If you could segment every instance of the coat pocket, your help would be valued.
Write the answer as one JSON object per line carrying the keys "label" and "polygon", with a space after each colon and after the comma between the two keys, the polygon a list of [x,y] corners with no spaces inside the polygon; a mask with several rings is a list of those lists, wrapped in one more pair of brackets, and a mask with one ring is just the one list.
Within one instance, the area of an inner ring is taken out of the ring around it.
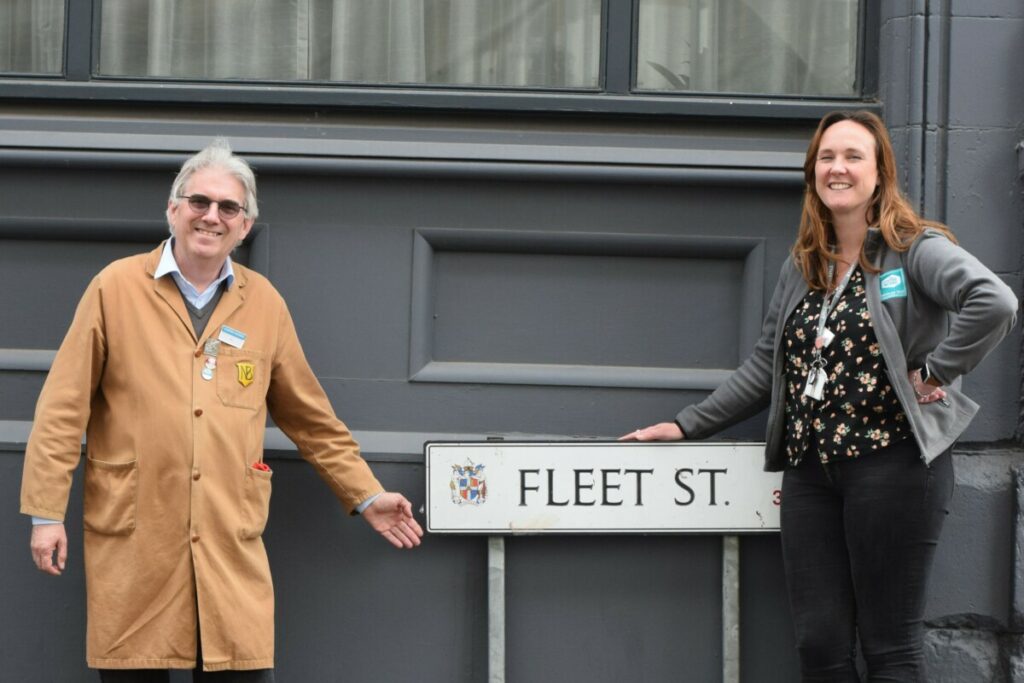
{"label": "coat pocket", "polygon": [[135,530],[138,489],[138,475],[137,460],[120,463],[109,462],[87,458],[85,472],[84,510],[83,519],[85,529],[97,533],[111,535],[129,535]]}
{"label": "coat pocket", "polygon": [[271,493],[271,484],[272,472],[258,470],[251,467],[246,469],[245,481],[243,487],[242,510],[242,526],[239,534],[241,539],[246,540],[260,537],[264,531],[268,518]]}
{"label": "coat pocket", "polygon": [[260,409],[265,403],[269,379],[266,374],[266,363],[262,354],[258,351],[226,348],[222,345],[217,364],[216,377],[216,386],[218,397],[225,406],[256,410]]}

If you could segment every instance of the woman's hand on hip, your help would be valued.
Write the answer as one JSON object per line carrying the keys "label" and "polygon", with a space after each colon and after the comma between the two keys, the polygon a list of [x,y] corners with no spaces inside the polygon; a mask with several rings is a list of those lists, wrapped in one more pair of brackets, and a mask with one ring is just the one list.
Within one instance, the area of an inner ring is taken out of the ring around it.
{"label": "woman's hand on hip", "polygon": [[944,400],[946,397],[946,393],[944,389],[929,382],[923,382],[920,369],[915,369],[908,372],[908,377],[913,387],[916,399],[919,404],[926,404]]}
{"label": "woman's hand on hip", "polygon": [[684,439],[685,437],[679,425],[674,422],[663,422],[633,431],[620,437],[618,441],[675,441]]}

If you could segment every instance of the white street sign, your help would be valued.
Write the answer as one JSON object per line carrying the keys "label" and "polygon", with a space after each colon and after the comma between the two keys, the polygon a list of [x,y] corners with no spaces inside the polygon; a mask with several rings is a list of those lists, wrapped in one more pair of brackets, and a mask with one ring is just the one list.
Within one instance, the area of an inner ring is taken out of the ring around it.
{"label": "white street sign", "polygon": [[426,444],[427,526],[431,533],[478,533],[483,534],[701,532],[725,533],[778,532],[781,473],[763,472],[764,443],[520,442],[489,441],[485,442],[431,442]]}

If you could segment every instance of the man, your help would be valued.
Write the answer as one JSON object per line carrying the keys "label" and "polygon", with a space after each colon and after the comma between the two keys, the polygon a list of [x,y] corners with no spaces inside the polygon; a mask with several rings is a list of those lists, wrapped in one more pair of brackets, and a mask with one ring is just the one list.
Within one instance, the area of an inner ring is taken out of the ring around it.
{"label": "man", "polygon": [[403,495],[384,491],[361,457],[348,429],[339,421],[305,359],[284,300],[264,277],[231,261],[229,254],[248,234],[258,214],[253,172],[221,139],[186,161],[172,187],[166,213],[173,237],[152,252],[116,261],[99,273],[87,288],[39,398],[23,474],[20,511],[33,517],[31,553],[39,570],[58,576],[66,565],[67,539],[63,523],[72,475],[80,459],[82,431],[87,435],[84,499],[84,537],[88,619],[87,660],[104,681],[168,681],[167,669],[195,667],[195,680],[273,681],[273,588],[261,536],[268,512],[272,472],[263,462],[263,439],[267,410],[350,512],[357,512],[398,549],[419,546],[422,531]]}

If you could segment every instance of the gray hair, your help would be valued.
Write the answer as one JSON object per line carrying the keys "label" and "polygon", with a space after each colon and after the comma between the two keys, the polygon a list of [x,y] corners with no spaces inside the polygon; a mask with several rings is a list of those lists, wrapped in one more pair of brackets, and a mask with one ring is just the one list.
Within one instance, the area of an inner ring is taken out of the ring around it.
{"label": "gray hair", "polygon": [[[179,203],[186,184],[193,174],[200,170],[213,167],[220,168],[228,172],[242,184],[245,193],[244,212],[247,218],[254,220],[258,217],[255,176],[249,164],[242,158],[234,154],[226,138],[217,137],[206,147],[185,161],[171,187],[169,201],[176,205]],[[172,234],[174,227],[170,225]]]}

